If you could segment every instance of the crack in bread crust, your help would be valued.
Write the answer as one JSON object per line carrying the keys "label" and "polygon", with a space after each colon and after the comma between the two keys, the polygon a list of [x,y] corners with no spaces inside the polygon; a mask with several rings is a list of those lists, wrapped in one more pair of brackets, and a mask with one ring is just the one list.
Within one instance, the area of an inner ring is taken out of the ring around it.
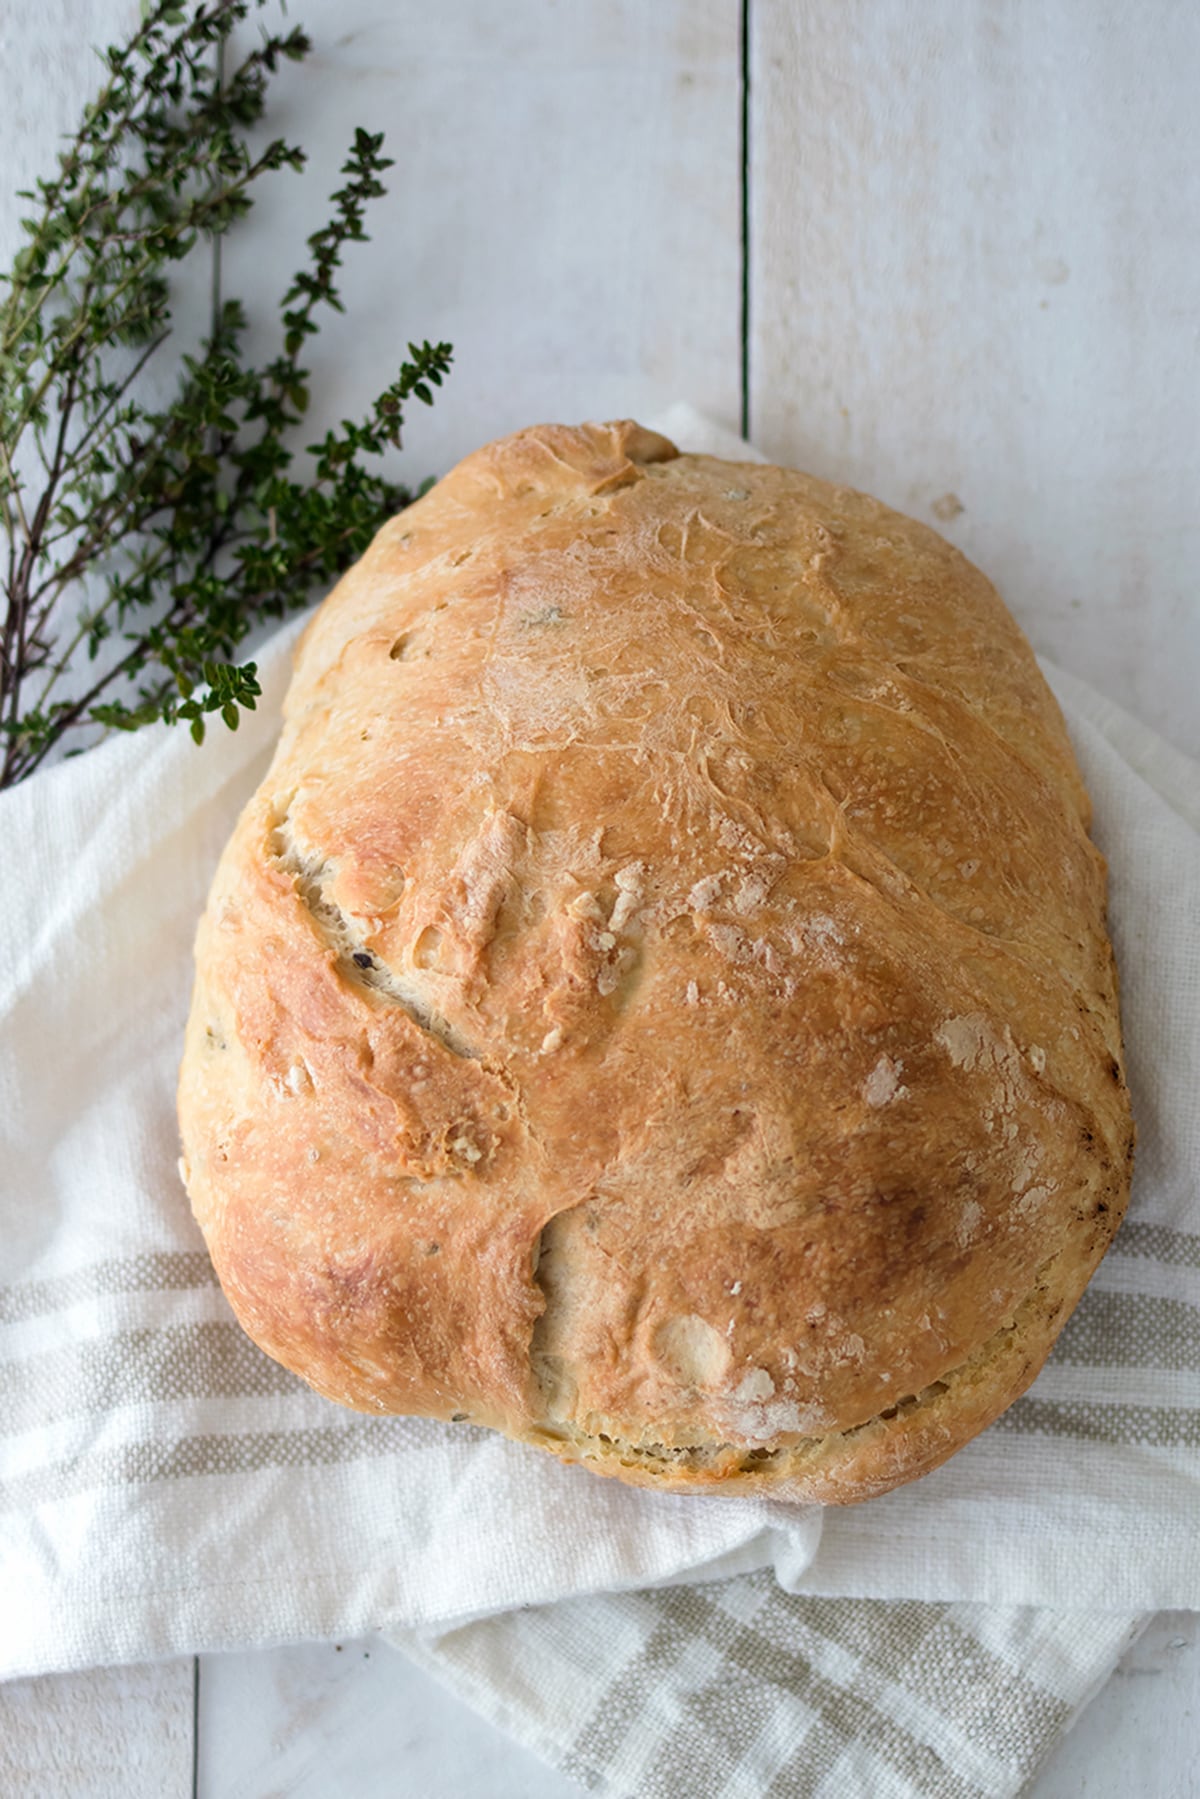
{"label": "crack in bread crust", "polygon": [[1090,1266],[1082,1278],[1066,1251],[1044,1263],[1033,1286],[1009,1321],[959,1364],[928,1385],[847,1430],[773,1446],[747,1447],[730,1443],[674,1447],[626,1442],[617,1437],[550,1422],[526,1433],[526,1440],[566,1460],[641,1486],[702,1494],[762,1492],[791,1503],[856,1504],[937,1467],[961,1446],[964,1414],[972,1420],[972,1436],[1016,1400],[1035,1377],[1064,1315],[1069,1313],[1111,1238],[1113,1226],[1100,1232]]}
{"label": "crack in bread crust", "polygon": [[439,1013],[415,982],[389,967],[354,928],[348,915],[335,904],[328,891],[337,870],[320,852],[300,844],[292,830],[287,808],[278,815],[270,836],[271,855],[281,870],[293,878],[296,896],[324,945],[334,952],[338,974],[351,985],[377,995],[402,1009],[414,1024],[452,1054],[463,1059],[478,1059],[480,1054],[444,1016]]}
{"label": "crack in bread crust", "polygon": [[1046,1279],[1054,1263],[1048,1262],[1010,1321],[978,1347],[971,1356],[916,1393],[909,1394],[851,1428],[773,1446],[761,1445],[751,1449],[729,1442],[672,1446],[650,1443],[637,1443],[602,1432],[589,1432],[574,1425],[551,1420],[537,1428],[538,1441],[555,1439],[577,1450],[586,1459],[593,1444],[598,1457],[633,1458],[637,1465],[651,1466],[658,1462],[669,1468],[725,1465],[736,1459],[738,1472],[760,1472],[765,1464],[787,1458],[799,1462],[833,1446],[849,1443],[874,1427],[911,1416],[918,1408],[929,1405],[954,1390],[955,1384],[995,1357],[997,1351],[1010,1341],[1046,1293]]}

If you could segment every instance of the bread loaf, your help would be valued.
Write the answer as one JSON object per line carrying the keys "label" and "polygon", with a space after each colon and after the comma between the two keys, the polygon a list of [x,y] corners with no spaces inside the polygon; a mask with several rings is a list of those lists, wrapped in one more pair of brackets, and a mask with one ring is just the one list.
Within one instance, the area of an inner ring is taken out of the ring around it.
{"label": "bread loaf", "polygon": [[1020,632],[985,578],[937,534],[864,496],[787,470],[689,455],[635,424],[530,429],[477,452],[384,528],[314,617],[299,647],[278,750],[223,856],[203,921],[179,1096],[186,1181],[225,1293],[252,1339],[328,1397],[353,1408],[483,1424],[597,1471],[660,1489],[855,1502],[930,1470],[997,1416],[1031,1381],[1111,1238],[1127,1201],[1132,1150],[1102,860],[1088,838],[1088,803],[1056,705]]}

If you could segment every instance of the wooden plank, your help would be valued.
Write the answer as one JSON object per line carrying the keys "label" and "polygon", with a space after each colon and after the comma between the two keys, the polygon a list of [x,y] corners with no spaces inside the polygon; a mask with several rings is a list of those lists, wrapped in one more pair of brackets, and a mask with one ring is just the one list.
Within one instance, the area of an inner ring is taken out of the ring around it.
{"label": "wooden plank", "polygon": [[[121,1669],[94,1670],[0,1684],[0,1793],[11,1799],[176,1799],[191,1793],[193,1744],[193,1663],[186,1659]],[[137,0],[39,0],[37,7],[7,8],[0,31],[0,116],[3,120],[3,180],[0,184],[0,260],[4,265],[25,240],[19,224],[30,204],[17,198],[17,190],[52,172],[60,139],[74,128],[81,107],[103,75],[93,47],[119,41],[137,18]],[[185,329],[206,310],[203,299],[182,308]],[[157,396],[167,390],[150,384],[144,391]]]}
{"label": "wooden plank", "polygon": [[124,1668],[88,1671],[0,1684],[0,1793],[7,1799],[183,1799],[193,1791],[193,1664],[190,1658]]}
{"label": "wooden plank", "polygon": [[346,319],[329,318],[315,347],[313,420],[358,414],[391,377],[410,337],[449,338],[457,350],[454,374],[432,414],[414,406],[406,468],[414,476],[444,468],[483,440],[531,422],[636,415],[685,397],[736,426],[740,404],[739,81],[737,0],[571,0],[526,0],[518,7],[402,0],[383,8],[358,0],[308,0],[302,15],[317,44],[307,63],[280,76],[270,128],[302,140],[312,157],[303,177],[283,174],[224,251],[223,289],[246,297],[257,322],[267,321],[323,212],[356,124],[387,133],[389,195],[369,210],[370,244],[346,252]]}
{"label": "wooden plank", "polygon": [[[385,383],[410,336],[450,337],[456,348],[455,372],[431,415],[414,408],[403,466],[410,479],[447,466],[481,441],[536,420],[647,414],[683,396],[736,425],[740,403],[740,325],[738,8],[728,0],[677,0],[651,8],[626,0],[558,6],[547,0],[507,9],[457,3],[432,10],[407,0],[386,10],[324,4],[305,9],[318,49],[301,70],[290,72],[270,126],[302,138],[312,159],[302,179],[283,177],[223,258],[222,291],[245,296],[255,321],[265,321],[321,212],[355,125],[388,132],[390,194],[369,214],[370,245],[348,253],[344,289],[348,316],[325,327],[314,354],[314,419],[357,413]],[[435,1799],[486,1788],[493,1799],[554,1799],[578,1790],[491,1729],[385,1645],[350,1644],[201,1660],[199,1794],[250,1799],[267,1780],[291,1793],[391,1794],[401,1767],[406,1787]]]}
{"label": "wooden plank", "polygon": [[1192,753],[1200,752],[1200,612],[1193,595],[1200,550],[1200,409],[1196,403],[1200,264],[1193,225],[1200,212],[1200,158],[1195,155],[1195,72],[1200,63],[1200,9],[1165,3],[1130,8],[1111,0],[1060,0],[1028,7],[961,0],[754,0],[751,9],[751,387],[754,436],[766,452],[860,487],[936,525],[992,575],[1037,646],[1106,691]]}
{"label": "wooden plank", "polygon": [[354,1795],[354,1799],[392,1799],[399,1791],[426,1799],[460,1799],[475,1794],[491,1799],[574,1799],[582,1789],[495,1729],[389,1644],[371,1639],[334,1645],[311,1645],[254,1653],[201,1658],[197,1799],[260,1799],[268,1792],[288,1795],[288,1799],[326,1799],[326,1795]]}
{"label": "wooden plank", "polygon": [[[1190,228],[1200,195],[1191,121],[1200,14],[1164,4],[1136,10],[1079,0],[1028,9],[957,0],[752,1],[750,12],[750,403],[754,439],[768,454],[863,488],[933,524],[990,573],[1038,647],[1101,687],[1193,753],[1200,751],[1200,611],[1191,599],[1200,533],[1193,497],[1200,469],[1195,357],[1200,271]],[[1031,1799],[1116,1799],[1143,1789],[1173,1799],[1191,1793],[1200,1675],[1196,1632],[1184,1614],[1164,1614],[1130,1652],[1031,1789]]]}

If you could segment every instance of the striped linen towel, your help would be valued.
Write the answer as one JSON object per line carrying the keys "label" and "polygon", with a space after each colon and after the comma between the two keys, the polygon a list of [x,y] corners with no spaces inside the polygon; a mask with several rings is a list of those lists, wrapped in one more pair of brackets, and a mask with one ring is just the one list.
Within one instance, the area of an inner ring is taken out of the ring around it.
{"label": "striped linen towel", "polygon": [[[848,1512],[635,1493],[468,1428],[341,1413],[261,1355],[239,1332],[213,1280],[177,1177],[173,1084],[189,984],[191,935],[220,846],[270,754],[294,625],[261,656],[262,711],[200,753],[165,730],[115,742],[0,797],[0,1306],[0,1676],[388,1627],[422,1633],[422,1654],[595,1784],[649,1793],[660,1748],[701,1712],[712,1765],[742,1770],[718,1791],[766,1791],[761,1770],[776,1756],[780,1792],[822,1790],[796,1769],[845,1768],[845,1757],[908,1758],[893,1791],[941,1791],[920,1773],[975,1731],[977,1790],[1006,1793],[1120,1651],[1138,1617],[1161,1606],[1200,1606],[1200,1412],[1194,1384],[1200,1357],[1200,1117],[1194,1071],[1200,1066],[1200,771],[1080,684],[1053,673],[1096,804],[1098,837],[1107,853],[1141,1149],[1132,1215],[1037,1385],[993,1430],[918,1485]],[[590,1699],[593,1722],[560,1742],[531,1688],[514,1690],[514,1664]],[[760,1683],[757,1732],[723,1712],[717,1689]],[[890,1718],[909,1748],[871,1749]],[[686,442],[707,448],[695,419],[671,423]],[[707,1583],[694,1594],[637,1591],[669,1582]],[[822,1601],[908,1601],[842,1612]],[[939,1724],[930,1691],[959,1694]]]}
{"label": "striped linen towel", "polygon": [[1021,1790],[1145,1625],[1145,1615],[791,1595],[765,1570],[711,1584],[578,1599],[490,1618],[426,1643],[409,1632],[389,1633],[390,1639],[486,1716],[592,1792],[628,1799],[1002,1799]]}

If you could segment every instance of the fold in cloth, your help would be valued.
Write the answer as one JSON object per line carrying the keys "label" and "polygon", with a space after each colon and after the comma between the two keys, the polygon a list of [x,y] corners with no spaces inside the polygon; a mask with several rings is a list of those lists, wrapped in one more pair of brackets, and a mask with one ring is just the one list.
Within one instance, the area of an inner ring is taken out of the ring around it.
{"label": "fold in cloth", "polygon": [[493,1617],[426,1643],[408,1633],[389,1633],[390,1639],[495,1723],[588,1789],[618,1799],[815,1799],[1008,1799],[1025,1785],[1140,1632],[1147,1617],[1026,1607],[821,1598],[790,1595],[764,1570],[719,1583],[579,1599]]}

